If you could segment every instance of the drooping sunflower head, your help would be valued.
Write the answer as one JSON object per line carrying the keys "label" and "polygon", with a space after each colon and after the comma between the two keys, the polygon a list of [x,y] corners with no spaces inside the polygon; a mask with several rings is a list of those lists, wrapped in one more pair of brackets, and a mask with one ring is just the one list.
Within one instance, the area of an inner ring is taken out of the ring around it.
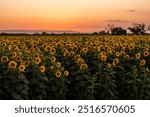
{"label": "drooping sunflower head", "polygon": [[80,54],[78,54],[74,56],[74,59],[77,60],[81,58]]}
{"label": "drooping sunflower head", "polygon": [[69,56],[72,57],[76,54],[75,53],[74,51],[70,51]]}
{"label": "drooping sunflower head", "polygon": [[88,65],[84,63],[80,65],[80,69],[84,71],[87,70],[88,66]]}
{"label": "drooping sunflower head", "polygon": [[77,63],[81,65],[82,63],[83,65],[84,61],[83,59],[79,59],[78,58]]}
{"label": "drooping sunflower head", "polygon": [[125,61],[129,59],[131,57],[129,55],[125,55],[124,58]]}
{"label": "drooping sunflower head", "polygon": [[125,56],[126,52],[125,54],[125,51],[121,51],[120,54],[120,56]]}
{"label": "drooping sunflower head", "polygon": [[120,59],[116,58],[113,60],[113,64],[115,67],[115,65],[119,64],[119,60]]}
{"label": "drooping sunflower head", "polygon": [[111,68],[113,66],[109,63],[107,63],[107,68]]}

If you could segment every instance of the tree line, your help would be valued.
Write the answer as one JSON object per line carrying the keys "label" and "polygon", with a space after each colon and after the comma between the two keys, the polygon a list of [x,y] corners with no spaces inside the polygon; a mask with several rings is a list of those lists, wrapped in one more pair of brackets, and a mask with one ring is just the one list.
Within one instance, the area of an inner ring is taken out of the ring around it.
{"label": "tree line", "polygon": [[[129,34],[136,35],[150,35],[150,34],[146,33],[146,31],[150,31],[150,25],[148,26],[145,25],[145,23],[135,23],[130,27],[129,27],[126,29],[120,26],[116,26],[113,24],[108,24],[106,30],[102,30],[98,32],[88,33],[65,33],[59,34],[51,33],[51,34],[46,32],[38,33],[29,34],[25,33],[0,33],[0,36],[28,36],[32,35],[37,36],[41,36],[56,35],[92,35],[90,34],[95,35],[125,35]],[[129,33],[127,31],[128,29]]]}
{"label": "tree line", "polygon": [[150,25],[148,26],[145,25],[145,23],[134,23],[130,28],[129,26],[126,30],[125,28],[118,26],[113,25],[115,24],[108,24],[107,27],[107,31],[103,30],[98,33],[103,35],[107,34],[116,35],[127,35],[127,29],[129,32],[129,34],[138,35],[144,35],[149,34],[145,32],[149,30],[150,30]]}

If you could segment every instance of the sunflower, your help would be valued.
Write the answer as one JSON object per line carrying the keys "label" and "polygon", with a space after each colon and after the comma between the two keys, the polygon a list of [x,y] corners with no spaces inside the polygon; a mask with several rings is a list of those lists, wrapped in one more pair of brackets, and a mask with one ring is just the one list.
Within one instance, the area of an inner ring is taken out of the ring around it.
{"label": "sunflower", "polygon": [[40,72],[43,72],[41,73],[45,72],[45,68],[46,70],[45,66],[40,66]]}
{"label": "sunflower", "polygon": [[142,56],[140,55],[142,54],[138,53],[135,55],[136,59],[138,59]]}
{"label": "sunflower", "polygon": [[13,52],[12,54],[12,58],[15,58],[17,56],[16,52]]}
{"label": "sunflower", "polygon": [[54,57],[51,57],[50,61],[51,59],[51,62],[55,62],[56,61],[56,57],[52,56]]}
{"label": "sunflower", "polygon": [[70,57],[72,57],[76,54],[74,53],[76,52],[72,51],[69,53]]}
{"label": "sunflower", "polygon": [[129,55],[125,55],[124,58],[124,60],[127,60],[131,57]]}
{"label": "sunflower", "polygon": [[56,51],[55,48],[51,48],[50,51],[53,55]]}
{"label": "sunflower", "polygon": [[147,44],[146,43],[144,48],[149,48],[149,45]]}
{"label": "sunflower", "polygon": [[64,71],[64,75],[67,76],[69,75],[69,71],[65,70],[67,71]]}
{"label": "sunflower", "polygon": [[125,51],[121,51],[120,54],[120,56],[124,56],[126,54]]}
{"label": "sunflower", "polygon": [[61,63],[60,62],[56,62],[55,64],[58,69],[61,65]]}
{"label": "sunflower", "polygon": [[46,46],[44,49],[44,51],[48,52],[49,50],[50,52],[51,47],[50,46]]}
{"label": "sunflower", "polygon": [[40,57],[36,57],[35,59],[35,63],[38,64],[41,62],[41,58]]}
{"label": "sunflower", "polygon": [[107,56],[103,55],[101,57],[101,61],[106,61],[107,60]]}
{"label": "sunflower", "polygon": [[55,74],[55,75],[57,78],[61,77],[61,72],[59,71],[58,70]]}
{"label": "sunflower", "polygon": [[70,55],[69,51],[65,51],[64,53],[64,57],[69,57],[69,53]]}
{"label": "sunflower", "polygon": [[84,60],[83,59],[79,59],[78,58],[77,63],[80,64],[84,63]]}
{"label": "sunflower", "polygon": [[21,64],[19,67],[19,71],[22,72],[25,70],[25,65]]}
{"label": "sunflower", "polygon": [[88,48],[83,48],[82,51],[83,53],[87,53],[88,52]]}
{"label": "sunflower", "polygon": [[31,61],[26,61],[25,64],[25,66],[29,66],[30,62]]}
{"label": "sunflower", "polygon": [[2,56],[1,58],[1,62],[8,62],[9,60],[7,56]]}
{"label": "sunflower", "polygon": [[102,51],[104,52],[101,52],[101,56],[102,55],[106,56],[106,52]]}
{"label": "sunflower", "polygon": [[84,71],[85,70],[87,70],[88,66],[88,65],[84,63],[80,65],[80,69]]}
{"label": "sunflower", "polygon": [[8,51],[11,51],[12,47],[11,45],[8,45]]}
{"label": "sunflower", "polygon": [[119,57],[120,55],[119,51],[118,53],[117,51],[115,54],[116,57]]}
{"label": "sunflower", "polygon": [[118,43],[117,42],[114,46],[114,48],[117,48],[118,47]]}
{"label": "sunflower", "polygon": [[75,51],[79,50],[78,49],[78,47],[77,46],[73,46],[72,50],[73,49]]}
{"label": "sunflower", "polygon": [[134,45],[132,44],[128,46],[129,50],[133,50],[134,49]]}
{"label": "sunflower", "polygon": [[82,57],[78,54],[74,56],[74,59],[77,60],[81,58]]}
{"label": "sunflower", "polygon": [[111,68],[112,65],[109,63],[107,63],[107,68]]}
{"label": "sunflower", "polygon": [[123,47],[122,46],[121,51],[125,51],[125,49],[127,48]]}
{"label": "sunflower", "polygon": [[17,65],[18,64],[14,61],[10,61],[8,65],[9,68],[15,69]]}
{"label": "sunflower", "polygon": [[145,60],[141,60],[140,62],[140,66],[144,66],[146,63],[146,61]]}
{"label": "sunflower", "polygon": [[112,51],[108,51],[108,55],[112,55],[113,52]]}
{"label": "sunflower", "polygon": [[111,50],[110,46],[108,49],[107,47],[107,52],[111,51]]}
{"label": "sunflower", "polygon": [[146,52],[145,50],[144,55],[146,58],[149,54],[149,52],[147,51]]}
{"label": "sunflower", "polygon": [[50,66],[50,70],[53,70],[54,68],[54,66]]}
{"label": "sunflower", "polygon": [[22,61],[21,60],[21,57],[18,56],[18,58],[17,56],[15,60],[18,62]]}
{"label": "sunflower", "polygon": [[120,59],[116,58],[113,60],[113,64],[115,67],[115,65],[119,64],[119,60]]}

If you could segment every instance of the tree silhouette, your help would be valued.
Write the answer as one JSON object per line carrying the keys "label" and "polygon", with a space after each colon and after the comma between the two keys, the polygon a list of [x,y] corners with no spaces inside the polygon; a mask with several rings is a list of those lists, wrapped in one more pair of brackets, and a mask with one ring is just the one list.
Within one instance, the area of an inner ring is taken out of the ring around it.
{"label": "tree silhouette", "polygon": [[141,35],[139,34],[144,35],[146,31],[146,25],[144,23],[138,24],[140,23],[134,23],[132,27],[128,27],[128,29],[134,34],[139,35]]}
{"label": "tree silhouette", "polygon": [[113,27],[111,31],[111,34],[114,35],[126,35],[127,33],[126,29],[124,29],[121,27]]}

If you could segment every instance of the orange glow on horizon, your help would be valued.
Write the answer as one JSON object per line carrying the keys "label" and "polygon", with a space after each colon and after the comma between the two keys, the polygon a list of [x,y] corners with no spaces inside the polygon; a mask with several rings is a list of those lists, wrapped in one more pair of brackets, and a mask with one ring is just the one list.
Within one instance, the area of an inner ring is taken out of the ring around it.
{"label": "orange glow on horizon", "polygon": [[150,16],[150,10],[149,3],[150,5],[150,0],[12,0],[0,0],[0,6],[1,10],[0,15],[0,30],[8,30],[12,29],[20,30],[18,29],[31,30],[71,30],[84,32],[97,31],[104,29],[107,24],[112,23],[118,25],[125,26],[123,27],[129,26],[134,22],[143,22],[149,25],[150,23],[149,14]]}

